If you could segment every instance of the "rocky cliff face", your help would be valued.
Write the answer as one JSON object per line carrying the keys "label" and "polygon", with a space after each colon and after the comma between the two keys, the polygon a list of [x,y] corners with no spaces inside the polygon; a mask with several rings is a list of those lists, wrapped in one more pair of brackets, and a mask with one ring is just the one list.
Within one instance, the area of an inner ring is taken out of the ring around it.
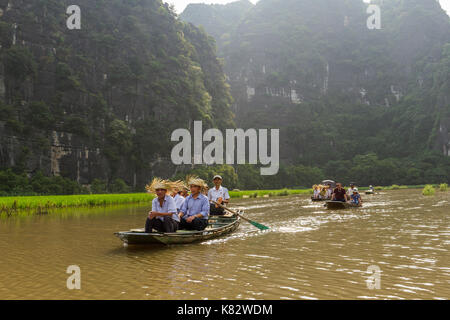
{"label": "rocky cliff face", "polygon": [[[284,128],[285,149],[301,148],[300,155],[314,149],[316,153],[326,154],[325,149],[319,152],[317,144],[325,145],[329,156],[335,151],[336,158],[372,151],[388,156],[405,157],[432,148],[442,151],[442,143],[438,142],[436,132],[450,110],[449,91],[445,89],[448,81],[441,73],[450,69],[444,61],[448,60],[445,48],[450,42],[450,19],[435,0],[418,0],[406,1],[396,0],[372,1],[380,10],[381,28],[368,28],[376,11],[368,11],[368,5],[359,0],[261,0],[245,16],[232,35],[228,45],[220,50],[225,59],[225,70],[230,82],[239,126],[245,127],[259,125]],[[329,127],[326,118],[344,116],[347,112],[349,119],[360,116],[365,123],[369,113],[373,117],[367,127],[371,131],[352,130],[360,125],[354,121],[336,121],[357,136],[340,145],[329,136],[338,135],[339,130]],[[391,136],[398,148],[383,143],[387,136]],[[345,144],[361,144],[351,151]],[[319,138],[309,137],[309,130],[314,130]],[[285,160],[295,161],[291,153],[285,155]],[[326,157],[320,156],[313,161],[321,162]],[[314,128],[309,124],[318,120]]]}
{"label": "rocky cliff face", "polygon": [[255,6],[248,0],[241,0],[225,4],[227,5],[215,4],[210,5],[199,3],[189,4],[184,11],[180,15],[180,19],[184,21],[189,22],[202,27],[212,36],[216,39],[217,45],[220,53],[230,43],[231,37],[242,20],[250,9]]}
{"label": "rocky cliff face", "polygon": [[230,110],[231,98],[220,63],[215,56],[215,47],[205,33],[192,26],[180,22],[168,6],[159,0],[127,1],[79,0],[77,4],[81,10],[81,30],[69,30],[67,25],[69,1],[43,0],[0,0],[0,167],[12,167],[29,172],[42,170],[47,174],[62,175],[87,184],[95,178],[111,179],[119,176],[131,185],[143,185],[155,173],[168,175],[175,170],[170,165],[170,133],[177,128],[188,128],[193,120],[203,120],[206,126],[215,126],[214,114],[223,115],[219,126],[233,126],[233,116]]}

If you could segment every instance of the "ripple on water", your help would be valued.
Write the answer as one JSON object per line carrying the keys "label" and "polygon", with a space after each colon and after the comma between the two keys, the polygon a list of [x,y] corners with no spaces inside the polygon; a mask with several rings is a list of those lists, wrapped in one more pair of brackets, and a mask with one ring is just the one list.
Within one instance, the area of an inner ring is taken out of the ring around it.
{"label": "ripple on water", "polygon": [[[61,219],[48,216],[32,219],[0,221],[0,251],[5,253],[0,261],[2,272],[0,283],[10,290],[0,289],[0,299],[36,298],[85,299],[176,299],[180,297],[191,299],[411,299],[450,299],[448,280],[450,272],[447,260],[450,229],[448,222],[448,201],[442,198],[430,199],[421,197],[420,191],[394,191],[365,198],[365,208],[354,210],[332,211],[324,210],[321,204],[312,204],[307,196],[235,200],[236,207],[245,208],[247,217],[272,228],[267,231],[260,231],[244,221],[236,232],[222,238],[191,245],[146,248],[130,246],[126,248],[111,233],[140,226],[149,208],[138,208],[121,212]],[[78,264],[82,271],[82,290],[77,293],[65,289],[67,265]],[[374,292],[368,290],[366,281],[368,276],[367,269],[371,265],[379,266],[382,272],[382,288]]]}

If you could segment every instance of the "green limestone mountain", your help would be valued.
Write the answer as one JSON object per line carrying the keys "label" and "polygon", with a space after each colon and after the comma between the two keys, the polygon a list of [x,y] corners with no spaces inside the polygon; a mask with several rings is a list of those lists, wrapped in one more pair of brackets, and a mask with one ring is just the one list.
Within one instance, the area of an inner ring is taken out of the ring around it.
{"label": "green limestone mountain", "polygon": [[[450,156],[450,64],[450,18],[435,0],[397,0],[371,1],[380,8],[381,29],[369,28],[373,14],[362,0],[261,0],[248,11],[219,53],[225,60],[225,71],[230,81],[238,126],[246,128],[280,128],[281,145],[280,150],[283,163],[321,166],[327,175],[339,177],[339,168],[350,166],[347,162],[359,155],[375,155],[380,159],[394,158],[406,165],[413,165],[408,161],[434,152]],[[204,24],[207,33],[217,34],[217,27],[211,30]],[[450,172],[438,173],[446,181]],[[205,17],[193,24],[200,25]],[[191,8],[190,17],[196,17]]]}
{"label": "green limestone mountain", "polygon": [[170,167],[170,133],[177,128],[189,128],[193,120],[202,120],[205,127],[234,127],[233,113],[230,108],[232,101],[220,61],[216,58],[214,41],[198,28],[179,21],[171,8],[159,0],[80,0],[75,2],[81,8],[81,30],[69,30],[66,21],[69,16],[66,11],[73,2],[56,0],[0,0],[0,167],[31,173],[41,171],[48,175],[61,175],[89,185],[95,177],[108,181],[119,176],[132,186],[142,186],[153,174],[170,175],[175,169]]}
{"label": "green limestone mountain", "polygon": [[254,6],[249,0],[240,0],[223,5],[219,4],[213,4],[209,5],[201,3],[197,3],[189,4],[180,15],[180,19],[184,21],[189,22],[202,27],[212,36],[216,39],[217,45],[219,51],[229,44],[230,39],[236,28],[249,10]]}

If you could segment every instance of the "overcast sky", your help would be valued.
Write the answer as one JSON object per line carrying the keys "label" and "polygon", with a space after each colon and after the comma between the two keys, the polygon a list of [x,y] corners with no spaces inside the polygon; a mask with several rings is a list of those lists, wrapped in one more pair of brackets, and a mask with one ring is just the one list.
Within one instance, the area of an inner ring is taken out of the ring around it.
{"label": "overcast sky", "polygon": [[[206,0],[164,0],[162,1],[167,2],[175,5],[176,11],[179,13],[181,13],[189,3],[208,3],[225,4],[227,3],[237,1],[235,0],[214,0],[210,1]],[[450,0],[440,0],[441,5],[447,12],[450,16]],[[255,3],[259,0],[250,0],[251,2]],[[369,0],[364,0],[365,2],[369,2]]]}

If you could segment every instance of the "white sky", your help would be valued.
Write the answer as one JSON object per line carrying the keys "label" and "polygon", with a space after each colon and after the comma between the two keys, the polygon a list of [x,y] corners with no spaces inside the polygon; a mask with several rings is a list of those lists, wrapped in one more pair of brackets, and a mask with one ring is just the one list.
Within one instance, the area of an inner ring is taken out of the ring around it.
{"label": "white sky", "polygon": [[[167,2],[171,4],[174,4],[176,9],[177,13],[181,13],[189,3],[206,3],[211,4],[209,3],[224,4],[235,1],[237,0],[214,0],[210,1],[206,0],[164,0],[162,1]],[[450,0],[440,0],[441,5],[447,12],[450,16]],[[254,3],[258,2],[258,0],[249,0]],[[371,0],[364,0],[365,2],[369,2]]]}

